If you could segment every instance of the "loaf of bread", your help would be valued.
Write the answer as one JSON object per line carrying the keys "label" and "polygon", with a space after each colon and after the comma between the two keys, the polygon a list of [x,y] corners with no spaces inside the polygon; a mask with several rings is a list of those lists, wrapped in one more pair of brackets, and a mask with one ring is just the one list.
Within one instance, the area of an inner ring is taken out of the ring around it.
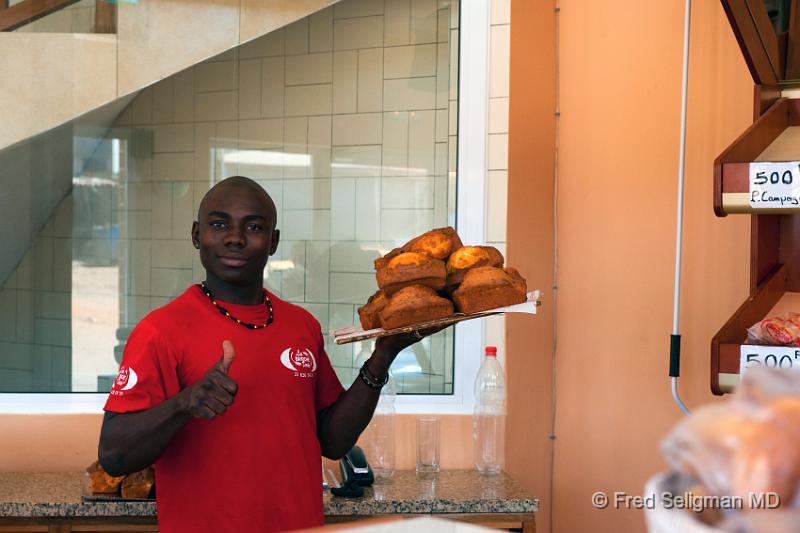
{"label": "loaf of bread", "polygon": [[391,329],[445,317],[452,315],[454,311],[453,303],[449,300],[440,296],[430,287],[422,285],[410,285],[402,288],[389,298],[388,302],[379,314],[383,329]]}
{"label": "loaf of bread", "polygon": [[90,478],[90,489],[93,494],[115,494],[119,493],[120,486],[125,476],[114,477],[109,474],[105,471],[97,460],[86,469]]}
{"label": "loaf of bread", "polygon": [[527,292],[526,282],[515,269],[511,268],[504,269],[490,266],[484,266],[468,270],[464,275],[463,281],[452,294],[457,310],[462,313],[469,314],[519,303],[526,302]]}
{"label": "loaf of bread", "polygon": [[447,262],[446,267],[447,274],[446,285],[451,292],[462,282],[466,272],[471,269],[484,266],[498,267],[502,267],[504,262],[504,258],[501,252],[495,248],[490,246],[463,246],[452,253]]}
{"label": "loaf of bread", "polygon": [[387,303],[388,299],[383,290],[379,290],[374,294],[372,295],[364,306],[358,308],[358,313],[363,330],[368,330],[381,327],[379,313]]}
{"label": "loaf of bread", "polygon": [[376,275],[378,287],[383,290],[386,296],[391,296],[402,288],[413,284],[424,285],[436,290],[441,290],[445,284],[446,272],[444,262],[416,252],[403,252],[389,260],[384,266],[377,271]]}
{"label": "loaf of bread", "polygon": [[128,475],[122,482],[121,494],[123,498],[132,498],[141,499],[148,498],[155,482],[154,471],[149,467],[145,469]]}
{"label": "loaf of bread", "polygon": [[384,256],[375,260],[375,267],[377,271],[386,266],[389,260],[404,252],[414,252],[423,254],[435,259],[446,261],[451,254],[456,250],[462,247],[462,243],[454,228],[449,227],[435,229],[427,232],[411,240],[401,247],[396,248]]}

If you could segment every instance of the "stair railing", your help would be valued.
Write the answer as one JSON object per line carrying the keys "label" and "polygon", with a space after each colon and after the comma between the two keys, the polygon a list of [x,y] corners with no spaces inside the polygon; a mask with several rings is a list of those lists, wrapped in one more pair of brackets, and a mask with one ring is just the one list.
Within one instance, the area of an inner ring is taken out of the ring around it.
{"label": "stair railing", "polygon": [[[13,5],[9,5],[9,0],[0,0],[0,31],[11,31],[79,2],[81,0],[24,0]],[[116,33],[116,2],[107,0],[96,0],[95,9],[95,33]]]}

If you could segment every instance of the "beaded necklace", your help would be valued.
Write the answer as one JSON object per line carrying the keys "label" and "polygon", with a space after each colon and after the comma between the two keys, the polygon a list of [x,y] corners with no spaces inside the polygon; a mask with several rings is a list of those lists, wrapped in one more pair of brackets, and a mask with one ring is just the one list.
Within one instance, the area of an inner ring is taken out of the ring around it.
{"label": "beaded necklace", "polygon": [[264,293],[265,298],[264,302],[268,310],[268,320],[263,324],[254,324],[245,322],[231,315],[229,311],[223,307],[219,305],[206,285],[205,282],[201,282],[201,288],[204,293],[209,299],[213,306],[223,315],[234,321],[238,324],[253,330],[265,328],[273,322],[273,307],[268,295]]}

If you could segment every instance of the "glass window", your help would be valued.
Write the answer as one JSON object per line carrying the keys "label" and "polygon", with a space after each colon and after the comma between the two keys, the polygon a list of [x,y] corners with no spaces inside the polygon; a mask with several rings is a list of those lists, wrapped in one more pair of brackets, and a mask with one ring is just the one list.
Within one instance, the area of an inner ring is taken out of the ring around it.
{"label": "glass window", "polygon": [[[414,10],[394,10],[385,5],[345,0],[314,15],[167,78],[129,98],[74,122],[63,136],[71,150],[71,187],[49,205],[35,207],[41,222],[31,216],[32,233],[25,246],[6,260],[9,274],[0,293],[0,391],[106,392],[115,376],[127,337],[140,319],[204,278],[204,272],[188,235],[201,198],[215,182],[232,175],[244,175],[258,181],[276,201],[281,242],[264,275],[264,285],[279,296],[309,310],[320,321],[332,363],[345,386],[352,381],[362,360],[372,352],[372,341],[336,346],[326,333],[358,322],[357,308],[377,289],[372,261],[417,234],[438,226],[455,225],[456,194],[458,2],[442,1],[415,4]],[[453,327],[402,352],[392,368],[399,393],[449,394],[453,393]]]}

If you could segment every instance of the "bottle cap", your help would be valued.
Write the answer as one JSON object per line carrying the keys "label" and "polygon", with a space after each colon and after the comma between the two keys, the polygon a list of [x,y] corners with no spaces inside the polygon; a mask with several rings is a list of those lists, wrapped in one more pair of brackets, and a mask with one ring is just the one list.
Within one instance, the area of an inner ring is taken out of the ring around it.
{"label": "bottle cap", "polygon": [[485,355],[488,356],[496,356],[497,354],[497,348],[494,346],[486,346],[485,349]]}

